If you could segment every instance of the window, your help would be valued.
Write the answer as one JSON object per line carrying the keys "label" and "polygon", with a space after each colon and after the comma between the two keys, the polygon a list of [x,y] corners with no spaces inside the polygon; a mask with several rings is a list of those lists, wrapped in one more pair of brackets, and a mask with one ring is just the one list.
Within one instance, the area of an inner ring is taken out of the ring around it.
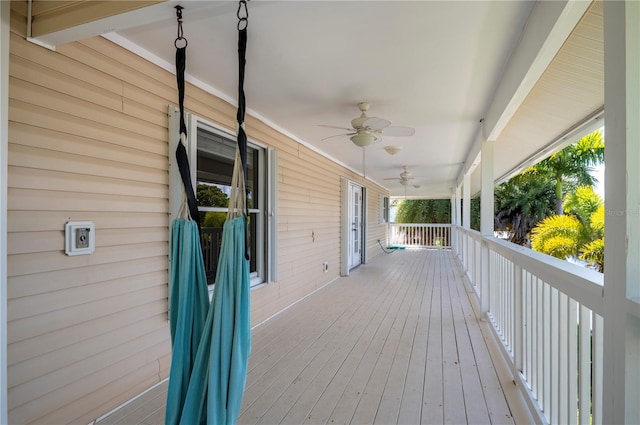
{"label": "window", "polygon": [[387,223],[389,222],[389,197],[384,196],[380,194],[380,215],[379,213],[380,220],[380,224]]}
{"label": "window", "polygon": [[[189,153],[192,178],[196,183],[196,194],[198,201],[202,231],[201,242],[208,283],[214,284],[222,238],[222,227],[226,217],[229,197],[231,193],[231,180],[235,155],[236,136],[191,115],[188,122],[189,133],[187,150]],[[249,141],[247,156],[248,168],[246,185],[249,214],[249,235],[251,254],[250,264],[251,286],[275,280],[276,246],[275,192],[277,159],[275,152]],[[175,177],[171,176],[172,185],[176,183]],[[181,192],[172,190],[174,197]],[[182,183],[178,176],[178,189]],[[173,206],[171,212],[176,211]]]}

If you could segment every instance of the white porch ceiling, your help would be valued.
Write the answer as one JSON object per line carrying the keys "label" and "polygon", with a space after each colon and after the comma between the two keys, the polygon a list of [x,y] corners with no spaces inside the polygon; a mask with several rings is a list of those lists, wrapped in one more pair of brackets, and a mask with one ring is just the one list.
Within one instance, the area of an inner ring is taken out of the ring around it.
{"label": "white porch ceiling", "polygon": [[[359,172],[364,172],[362,150],[345,137],[325,141],[321,139],[341,132],[317,126],[321,124],[349,127],[350,120],[360,115],[356,104],[364,100],[372,104],[368,115],[388,119],[395,125],[416,127],[415,137],[384,137],[381,142],[366,148],[366,176],[388,188],[393,196],[405,196],[405,186],[384,178],[398,177],[404,164],[410,166],[418,188],[408,187],[406,194],[415,197],[449,197],[462,170],[467,168],[481,134],[480,121],[495,103],[505,76],[523,43],[521,39],[538,5],[529,1],[282,1],[252,0],[249,4],[249,34],[245,91],[249,109],[296,138]],[[119,39],[168,62],[173,63],[176,31],[174,4],[184,5],[184,32],[188,40],[187,73],[231,99],[237,97],[237,2],[173,1],[163,4],[167,18],[117,31]],[[587,106],[567,114],[553,112],[556,119],[542,138],[531,134],[531,125],[544,126],[544,105],[537,104],[531,111],[518,110],[497,140],[497,147],[503,143],[506,154],[496,153],[496,177],[500,176],[552,142],[554,137],[571,127],[600,101],[596,92]],[[580,83],[571,88],[573,104],[581,104]],[[391,157],[383,148],[388,145],[402,145],[401,153]],[[600,75],[589,75],[592,84],[598,85]],[[574,64],[570,56],[563,59],[570,67]],[[527,122],[518,127],[516,118]],[[591,40],[588,36],[577,44]]]}

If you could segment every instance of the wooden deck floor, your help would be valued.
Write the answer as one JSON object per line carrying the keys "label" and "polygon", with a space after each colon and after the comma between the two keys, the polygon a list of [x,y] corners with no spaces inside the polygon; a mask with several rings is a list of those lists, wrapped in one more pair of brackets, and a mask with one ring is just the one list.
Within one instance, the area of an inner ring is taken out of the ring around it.
{"label": "wooden deck floor", "polygon": [[[253,346],[242,410],[239,424],[347,424],[485,424],[532,423],[485,322],[479,320],[474,300],[464,282],[459,264],[452,252],[445,250],[408,250],[380,256],[353,271],[349,278],[341,278],[253,330]],[[163,422],[166,383],[102,420],[99,424],[158,424]]]}

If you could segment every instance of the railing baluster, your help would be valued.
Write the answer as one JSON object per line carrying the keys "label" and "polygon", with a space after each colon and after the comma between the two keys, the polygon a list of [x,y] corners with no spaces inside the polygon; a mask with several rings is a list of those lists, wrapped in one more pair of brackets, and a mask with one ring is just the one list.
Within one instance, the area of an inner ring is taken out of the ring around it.
{"label": "railing baluster", "polygon": [[550,286],[545,282],[543,282],[543,330],[542,334],[543,340],[543,391],[543,411],[549,423],[551,420],[550,412],[551,396],[551,337],[551,293]]}
{"label": "railing baluster", "polygon": [[551,355],[550,359],[551,373],[550,391],[549,395],[550,401],[550,408],[549,415],[551,419],[549,423],[559,423],[559,416],[558,418],[559,408],[558,401],[560,394],[560,380],[559,375],[561,371],[559,370],[561,352],[559,348],[560,330],[562,324],[559,313],[559,296],[558,292],[555,288],[551,288],[551,315],[550,328],[551,332],[550,337],[550,350]]}
{"label": "railing baluster", "polygon": [[576,425],[578,408],[577,402],[578,398],[578,303],[569,297],[567,297],[568,301],[567,322],[567,345],[566,350],[567,366],[567,393],[566,398],[560,402],[567,405],[566,418],[566,423],[570,425]]}
{"label": "railing baluster", "polygon": [[579,400],[579,423],[583,425],[589,425],[591,414],[591,395],[592,373],[591,361],[592,359],[591,351],[592,329],[592,312],[587,307],[580,305],[579,332],[579,380],[580,382],[578,400]]}
{"label": "railing baluster", "polygon": [[602,406],[603,384],[603,363],[602,359],[603,353],[603,317],[594,313],[593,317],[592,364],[593,371],[592,380],[592,423],[597,424],[602,423]]}

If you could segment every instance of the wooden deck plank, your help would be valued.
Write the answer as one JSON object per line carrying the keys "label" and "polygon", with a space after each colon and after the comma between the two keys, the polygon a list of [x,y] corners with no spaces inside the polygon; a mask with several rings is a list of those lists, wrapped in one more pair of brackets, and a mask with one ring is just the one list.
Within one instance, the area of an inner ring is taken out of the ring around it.
{"label": "wooden deck plank", "polygon": [[427,287],[427,283],[424,278],[425,269],[429,262],[425,262],[417,268],[412,278],[412,284],[416,286],[416,290],[411,303],[408,316],[404,324],[398,347],[393,360],[393,364],[391,368],[374,422],[382,424],[393,423],[397,423],[404,394],[410,361],[421,311],[423,298]]}
{"label": "wooden deck plank", "polygon": [[[239,424],[341,424],[495,423],[500,424],[526,423],[530,418],[509,377],[509,370],[505,365],[487,322],[481,321],[474,296],[466,286],[458,261],[451,251],[408,250],[380,256],[352,271],[351,275],[327,286],[256,328],[252,332],[254,344]],[[150,425],[163,423],[166,385],[151,391],[103,420],[100,424],[127,424]]]}
{"label": "wooden deck plank", "polygon": [[390,313],[386,315],[384,324],[376,338],[380,338],[381,348],[377,349],[371,357],[372,362],[368,366],[371,372],[363,389],[351,421],[353,423],[369,424],[374,422],[385,385],[393,362],[393,358],[397,349],[400,336],[408,310],[416,289],[415,285],[410,285],[409,279],[414,273],[406,273],[405,278],[401,280],[398,289],[402,296],[396,298],[396,304],[390,308]]}
{"label": "wooden deck plank", "polygon": [[449,274],[447,277],[453,316],[453,322],[455,330],[456,338],[462,382],[462,388],[464,396],[464,405],[466,412],[467,418],[473,418],[473,424],[490,424],[490,420],[485,399],[480,380],[474,350],[471,343],[470,336],[467,324],[467,319],[475,319],[475,314],[463,311],[462,306],[467,295],[464,291],[460,295],[460,288],[457,280]]}
{"label": "wooden deck plank", "polygon": [[436,272],[436,279],[439,280],[442,290],[442,356],[443,378],[444,408],[444,422],[457,424],[469,422],[466,416],[464,402],[464,395],[462,389],[462,380],[459,361],[452,304],[450,283],[445,274],[443,262],[438,260]]}
{"label": "wooden deck plank", "polygon": [[433,257],[429,257],[428,261],[425,261],[425,269],[421,278],[424,283],[423,295],[420,304],[414,338],[412,344],[406,379],[398,417],[398,423],[403,424],[419,424],[421,420],[422,410],[422,404],[425,385],[425,374],[429,336],[429,330],[431,315],[431,305],[434,291],[432,267]]}
{"label": "wooden deck plank", "polygon": [[[311,418],[316,422],[323,422],[327,420],[347,382],[357,365],[356,361],[360,360],[370,341],[376,328],[377,318],[383,310],[383,307],[395,293],[391,284],[378,291],[365,291],[372,296],[378,292],[375,301],[371,303],[366,315],[357,323],[353,324],[351,343],[344,343],[341,350],[336,353],[320,372],[316,380],[302,392],[282,419],[281,423],[300,423]],[[368,281],[360,279],[359,285],[367,285]],[[367,288],[360,286],[357,290],[361,292]],[[388,275],[387,279],[394,279],[396,276]],[[262,423],[270,423],[266,420]]]}

